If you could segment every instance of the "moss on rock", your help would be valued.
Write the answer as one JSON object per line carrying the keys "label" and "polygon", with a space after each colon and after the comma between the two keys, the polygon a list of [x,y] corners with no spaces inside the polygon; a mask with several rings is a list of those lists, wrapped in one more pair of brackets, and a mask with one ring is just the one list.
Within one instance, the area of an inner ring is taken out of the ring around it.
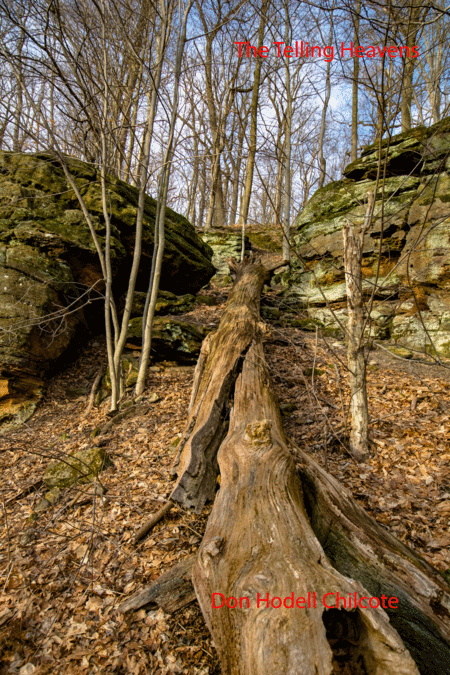
{"label": "moss on rock", "polygon": [[[200,351],[201,343],[205,337],[205,333],[195,326],[191,324],[167,317],[156,317],[154,323],[152,337],[152,358],[159,360],[165,359],[178,361],[182,363],[192,363],[196,361]],[[140,341],[142,338],[142,317],[136,317],[129,322],[129,334],[133,341]]]}
{"label": "moss on rock", "polygon": [[[172,315],[183,314],[193,310],[196,303],[196,297],[191,294],[186,294],[178,296],[168,291],[159,291],[155,311],[156,315]],[[136,292],[134,296],[131,318],[142,316],[144,311],[147,295],[147,293],[141,292]]]}
{"label": "moss on rock", "polygon": [[[29,154],[0,151],[0,374],[7,372],[13,390],[17,379],[25,375],[39,376],[54,367],[71,346],[90,331],[103,331],[103,314],[96,303],[82,307],[87,298],[83,293],[93,288],[92,299],[100,301],[104,285],[101,268],[90,232],[75,194],[68,183],[59,161],[51,155],[43,153]],[[167,208],[165,226],[166,243],[161,280],[161,289],[191,292],[196,292],[209,281],[215,270],[211,262],[212,250],[197,235],[192,225],[182,216]],[[111,254],[115,291],[120,294],[127,286],[134,248],[134,235],[138,201],[138,190],[113,177],[107,177],[107,187],[112,231]],[[74,158],[66,157],[66,162],[88,210],[101,246],[106,241],[99,173],[95,168]],[[137,283],[137,291],[145,291],[148,285],[154,239],[156,201],[147,195],[145,203],[142,256]],[[21,401],[17,408],[17,421],[25,415]],[[34,394],[30,390],[30,401],[34,401]]]}
{"label": "moss on rock", "polygon": [[112,465],[112,461],[103,448],[94,447],[94,448],[80,450],[67,456],[65,460],[52,463],[46,470],[43,477],[43,481],[48,488],[57,488],[61,489],[69,487],[78,482],[84,483],[92,480],[104,469]]}

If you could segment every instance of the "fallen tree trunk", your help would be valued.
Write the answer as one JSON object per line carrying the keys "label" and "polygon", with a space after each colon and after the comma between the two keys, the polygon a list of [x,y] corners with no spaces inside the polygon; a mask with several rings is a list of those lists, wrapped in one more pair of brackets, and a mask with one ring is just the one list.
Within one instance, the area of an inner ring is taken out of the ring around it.
{"label": "fallen tree trunk", "polygon": [[[273,393],[262,347],[264,327],[259,318],[259,295],[270,272],[260,264],[251,262],[232,266],[238,276],[218,330],[205,343],[196,369],[187,425],[177,464],[178,479],[170,499],[200,511],[206,500],[216,498],[193,571],[193,582],[199,603],[218,650],[223,674],[236,675],[329,675],[342,672],[371,675],[407,675],[419,672],[408,650],[412,651],[423,675],[450,673],[450,635],[448,586],[437,572],[387,533],[363,512],[337,483],[303,454],[300,480],[282,428],[280,411]],[[400,620],[394,629],[380,603]],[[218,470],[222,479],[216,496]],[[429,665],[429,649],[436,656]]]}

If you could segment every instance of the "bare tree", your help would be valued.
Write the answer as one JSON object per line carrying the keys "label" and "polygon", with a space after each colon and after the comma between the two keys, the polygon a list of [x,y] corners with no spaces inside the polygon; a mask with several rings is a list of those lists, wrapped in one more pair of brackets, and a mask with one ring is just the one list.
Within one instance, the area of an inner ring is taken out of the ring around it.
{"label": "bare tree", "polygon": [[[155,223],[155,238],[153,262],[149,289],[142,321],[142,329],[143,343],[135,392],[137,396],[142,395],[145,387],[145,382],[150,354],[151,342],[151,336],[161,273],[164,249],[164,240],[165,236],[164,227],[168,188],[174,151],[174,137],[178,111],[179,89],[183,56],[186,39],[187,20],[194,0],[187,0],[179,17],[179,24],[174,72],[173,99],[168,138],[162,170],[160,175],[157,213]],[[164,6],[164,0],[161,1],[161,11]]]}
{"label": "bare tree", "polygon": [[[258,108],[260,89],[262,61],[262,56],[255,55],[255,63],[253,75],[252,94],[250,109],[250,123],[247,160],[244,187],[240,208],[240,217],[239,221],[242,226],[243,236],[244,238],[245,227],[248,217],[253,180],[254,167],[256,158],[257,142],[257,130]],[[267,20],[267,15],[271,0],[262,0],[260,11],[260,18],[258,30],[256,50],[258,54],[264,43],[264,38]]]}

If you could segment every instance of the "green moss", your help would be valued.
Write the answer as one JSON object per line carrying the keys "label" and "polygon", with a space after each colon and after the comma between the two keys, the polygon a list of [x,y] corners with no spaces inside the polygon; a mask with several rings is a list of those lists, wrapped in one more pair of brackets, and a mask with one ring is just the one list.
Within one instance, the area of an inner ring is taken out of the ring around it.
{"label": "green moss", "polygon": [[[54,159],[42,153],[34,155],[0,152],[0,220],[3,231],[28,219],[28,227],[57,235],[66,245],[75,246],[90,252],[96,252],[74,191],[68,186],[62,169]],[[172,284],[197,291],[209,280],[215,271],[211,263],[212,251],[196,234],[192,225],[182,216],[167,208],[166,213],[166,248],[162,284],[169,288]],[[138,190],[114,177],[107,177],[108,200],[112,229],[112,258],[117,264],[132,256],[134,231],[138,201]],[[105,235],[101,189],[98,171],[74,158],[66,158],[70,169],[92,219],[102,246]],[[150,196],[146,196],[144,219],[144,256],[150,257],[153,244],[156,203]]]}
{"label": "green moss", "polygon": [[[176,360],[182,362],[192,362],[197,359],[205,333],[201,332],[197,327],[187,323],[167,317],[158,317],[154,320],[152,336],[152,354],[154,358]],[[142,340],[142,317],[136,317],[129,322],[129,338],[136,342]]]}
{"label": "green moss", "polygon": [[66,488],[78,482],[88,482],[92,480],[106,467],[113,464],[103,448],[91,448],[78,451],[67,456],[66,460],[53,463],[46,470],[43,477],[44,484],[50,488]]}
{"label": "green moss", "polygon": [[195,304],[200,305],[215,306],[219,305],[216,299],[210,296],[206,295],[200,295],[202,294],[195,296]]}
{"label": "green moss", "polygon": [[323,324],[320,321],[309,318],[303,319],[294,319],[290,320],[290,325],[293,327],[300,328],[307,331],[314,331],[318,328],[322,328]]}
{"label": "green moss", "polygon": [[258,248],[275,252],[280,251],[282,246],[282,235],[280,230],[273,229],[269,230],[256,231],[249,231],[247,234],[249,240],[252,245]]}
{"label": "green moss", "polygon": [[303,373],[306,377],[310,377],[314,376],[314,377],[323,375],[325,371],[321,369],[317,368],[305,368],[304,370],[303,368]]}

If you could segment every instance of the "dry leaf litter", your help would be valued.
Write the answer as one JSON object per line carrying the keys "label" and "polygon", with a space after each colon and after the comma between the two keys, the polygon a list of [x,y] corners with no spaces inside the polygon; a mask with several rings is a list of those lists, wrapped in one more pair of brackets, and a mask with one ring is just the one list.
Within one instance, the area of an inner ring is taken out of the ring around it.
{"label": "dry leaf litter", "polygon": [[[196,602],[169,616],[160,609],[120,614],[118,605],[198,548],[209,512],[199,516],[174,508],[140,544],[133,544],[133,535],[146,520],[164,504],[174,482],[169,472],[175,450],[174,441],[183,430],[194,368],[158,363],[150,371],[143,403],[148,403],[146,414],[123,419],[108,430],[105,447],[113,462],[94,482],[66,489],[59,500],[47,510],[34,513],[46,490],[41,477],[49,463],[79,449],[96,446],[93,432],[109,422],[107,400],[85,417],[88,394],[104,352],[104,344],[96,338],[68,368],[50,381],[45,399],[30,422],[0,439],[2,522],[0,552],[0,673],[27,675],[92,675],[96,673],[218,675],[220,671],[214,647]],[[289,437],[337,478],[375,519],[444,573],[450,568],[450,423],[450,369],[397,360],[379,349],[369,354],[368,379],[372,444],[370,461],[357,465],[346,451],[349,395],[343,343],[289,327],[281,320],[272,323],[264,346]],[[219,322],[224,301],[216,307],[200,307],[182,318],[212,328]]]}

